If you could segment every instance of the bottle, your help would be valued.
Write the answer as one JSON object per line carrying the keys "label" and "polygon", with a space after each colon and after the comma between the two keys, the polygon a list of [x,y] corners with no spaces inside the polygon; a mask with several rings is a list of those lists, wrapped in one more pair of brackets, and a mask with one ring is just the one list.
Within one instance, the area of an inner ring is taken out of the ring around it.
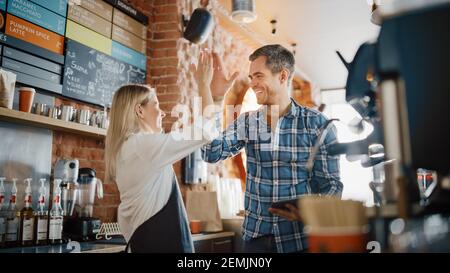
{"label": "bottle", "polygon": [[6,209],[4,210],[5,191],[4,184],[5,179],[4,177],[0,177],[0,248],[5,246],[6,234],[6,224],[7,218]]}
{"label": "bottle", "polygon": [[13,183],[9,205],[7,212],[6,238],[6,245],[7,247],[11,247],[16,246],[18,239],[18,230],[20,217],[20,213],[17,208],[16,206],[17,190],[16,184],[17,182],[17,178],[13,178]]}
{"label": "bottle", "polygon": [[63,212],[60,201],[61,195],[61,190],[60,186],[61,182],[61,179],[55,179],[54,182],[53,198],[52,207],[50,211],[49,220],[49,237],[48,239],[50,244],[58,244],[62,243],[63,216]]}
{"label": "bottle", "polygon": [[45,245],[47,244],[48,232],[48,212],[45,208],[46,187],[45,186],[46,179],[42,178],[40,181],[41,187],[40,185],[39,192],[38,209],[35,214],[35,244],[38,245]]}
{"label": "bottle", "polygon": [[28,246],[33,245],[34,239],[34,212],[32,208],[32,193],[30,184],[32,180],[31,178],[28,178],[23,181],[27,184],[25,191],[24,206],[20,213],[21,217],[20,224],[20,233],[19,231],[20,239],[20,244],[23,246]]}

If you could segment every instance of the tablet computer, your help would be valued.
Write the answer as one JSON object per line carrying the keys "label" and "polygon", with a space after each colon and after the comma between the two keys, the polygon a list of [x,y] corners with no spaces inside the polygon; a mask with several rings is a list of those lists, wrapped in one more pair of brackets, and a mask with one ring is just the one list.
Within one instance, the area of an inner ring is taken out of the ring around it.
{"label": "tablet computer", "polygon": [[298,208],[298,202],[299,198],[295,198],[297,199],[292,199],[280,201],[274,202],[272,203],[271,208],[275,208],[280,209],[289,210],[287,206],[286,208],[286,204],[290,204],[297,208]]}

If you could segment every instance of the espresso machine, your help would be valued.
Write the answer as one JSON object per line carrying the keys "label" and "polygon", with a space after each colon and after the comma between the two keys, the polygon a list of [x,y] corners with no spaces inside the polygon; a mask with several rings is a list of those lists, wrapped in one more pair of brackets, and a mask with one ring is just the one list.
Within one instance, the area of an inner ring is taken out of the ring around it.
{"label": "espresso machine", "polygon": [[99,232],[101,225],[100,219],[93,217],[93,209],[96,194],[98,198],[103,198],[103,188],[102,181],[96,177],[96,173],[95,169],[87,168],[80,168],[78,178],[76,192],[76,201],[71,209],[74,212],[65,219],[63,230],[65,235],[67,235],[70,239],[78,241],[84,241],[95,240],[95,236]]}
{"label": "espresso machine", "polygon": [[[365,139],[354,142],[333,144],[328,149],[329,154],[362,155],[362,166],[380,166],[385,177],[372,185],[378,204],[373,222],[374,240],[380,243],[383,250],[399,245],[390,244],[388,237],[394,234],[390,232],[394,221],[402,223],[405,236],[403,242],[414,225],[425,226],[428,220],[450,215],[450,144],[448,137],[450,130],[448,119],[450,112],[448,105],[450,98],[448,75],[448,64],[450,60],[450,33],[447,27],[450,23],[450,1],[393,1],[392,5],[383,5],[381,10],[382,20],[380,33],[376,42],[362,44],[351,63],[343,62],[349,71],[346,87],[346,100],[360,115],[362,120],[373,125],[373,133]],[[436,183],[427,184],[417,180],[417,171],[422,168],[433,170],[437,174]],[[370,152],[374,145],[381,147],[380,152],[374,153]],[[419,189],[420,183],[426,186],[423,195]],[[429,243],[423,246],[429,249],[438,243]],[[422,236],[425,232],[413,234]],[[448,250],[449,244],[442,248]]]}

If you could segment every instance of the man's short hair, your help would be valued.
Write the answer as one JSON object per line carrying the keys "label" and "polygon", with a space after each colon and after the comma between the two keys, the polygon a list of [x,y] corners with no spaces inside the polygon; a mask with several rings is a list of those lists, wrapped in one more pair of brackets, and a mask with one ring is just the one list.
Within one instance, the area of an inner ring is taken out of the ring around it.
{"label": "man's short hair", "polygon": [[288,50],[284,47],[278,44],[272,45],[267,45],[260,48],[255,51],[249,56],[249,60],[253,61],[262,56],[268,57],[265,63],[269,70],[274,74],[278,73],[282,71],[282,69],[286,69],[290,72],[289,79],[289,83],[292,79],[294,74],[295,68],[295,58],[293,54]]}

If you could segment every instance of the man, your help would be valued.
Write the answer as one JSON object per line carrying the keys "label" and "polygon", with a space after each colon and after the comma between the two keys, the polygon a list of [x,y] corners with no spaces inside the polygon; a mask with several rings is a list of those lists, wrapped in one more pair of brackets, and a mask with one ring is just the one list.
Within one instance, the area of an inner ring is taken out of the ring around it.
{"label": "man", "polygon": [[301,252],[307,248],[301,217],[294,206],[288,206],[288,210],[270,208],[273,202],[290,199],[309,194],[334,195],[340,196],[344,185],[340,182],[338,158],[327,155],[327,146],[336,142],[335,128],[329,132],[315,157],[314,165],[311,172],[307,171],[306,164],[321,129],[327,121],[325,117],[317,111],[300,106],[288,96],[295,69],[295,59],[290,51],[279,45],[267,45],[256,50],[249,58],[251,62],[249,77],[251,81],[250,86],[256,94],[257,102],[264,106],[254,112],[242,114],[223,132],[221,136],[202,148],[202,156],[205,161],[212,163],[234,156],[244,148],[247,156],[247,170],[245,200],[245,216],[243,227],[244,252]]}

